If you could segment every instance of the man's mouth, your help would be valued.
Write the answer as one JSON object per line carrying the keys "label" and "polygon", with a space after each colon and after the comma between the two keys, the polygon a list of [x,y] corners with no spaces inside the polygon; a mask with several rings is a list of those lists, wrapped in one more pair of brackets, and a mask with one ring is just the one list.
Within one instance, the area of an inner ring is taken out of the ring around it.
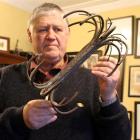
{"label": "man's mouth", "polygon": [[49,46],[59,46],[56,44],[47,44],[46,47]]}

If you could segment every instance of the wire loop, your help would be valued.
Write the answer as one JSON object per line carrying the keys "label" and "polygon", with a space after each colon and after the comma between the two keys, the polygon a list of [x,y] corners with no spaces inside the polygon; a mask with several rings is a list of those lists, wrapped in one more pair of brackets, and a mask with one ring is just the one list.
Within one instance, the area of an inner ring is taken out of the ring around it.
{"label": "wire loop", "polygon": [[[82,10],[77,10],[75,11],[69,12],[68,14],[64,15],[64,18],[67,18],[74,14],[78,14],[84,16],[85,16],[84,20],[74,22],[69,24],[68,26],[71,27],[75,25],[77,25],[81,26],[84,24],[89,24],[93,26],[93,30],[88,31],[93,32],[93,36],[90,42],[88,42],[76,56],[69,63],[65,69],[61,71],[55,76],[48,81],[44,83],[40,84],[33,81],[33,77],[35,76],[36,72],[39,68],[43,62],[44,60],[31,72],[30,73],[30,68],[31,62],[35,59],[41,55],[36,55],[29,60],[27,64],[27,73],[28,77],[31,82],[36,88],[41,89],[40,95],[45,96],[49,96],[49,100],[50,100],[55,110],[59,113],[64,115],[67,114],[71,113],[79,108],[78,104],[73,108],[67,111],[61,111],[61,107],[66,106],[73,101],[73,99],[79,94],[77,93],[76,93],[71,97],[67,99],[64,97],[59,103],[54,100],[54,96],[55,90],[60,84],[61,83],[68,79],[71,74],[72,73],[77,70],[84,61],[89,58],[91,54],[92,54],[104,46],[106,46],[105,52],[103,56],[108,55],[108,61],[111,56],[111,52],[113,47],[115,47],[118,52],[118,60],[116,66],[108,76],[111,76],[112,74],[124,60],[128,52],[127,45],[120,37],[126,38],[123,35],[119,34],[112,34],[116,27],[112,27],[112,23],[110,19],[108,20],[110,21],[109,26],[106,30],[105,27],[105,21],[102,16],[90,13],[86,11]],[[122,48],[125,48],[125,54],[123,55],[121,54]]]}

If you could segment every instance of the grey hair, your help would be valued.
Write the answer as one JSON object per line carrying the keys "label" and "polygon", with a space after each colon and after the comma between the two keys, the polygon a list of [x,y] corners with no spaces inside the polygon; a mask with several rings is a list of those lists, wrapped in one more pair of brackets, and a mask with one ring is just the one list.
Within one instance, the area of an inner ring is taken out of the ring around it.
{"label": "grey hair", "polygon": [[28,27],[33,24],[34,24],[35,20],[39,17],[43,15],[49,14],[49,12],[54,10],[59,12],[62,13],[62,17],[64,15],[64,11],[57,5],[53,3],[44,3],[34,9],[32,13],[28,22]]}

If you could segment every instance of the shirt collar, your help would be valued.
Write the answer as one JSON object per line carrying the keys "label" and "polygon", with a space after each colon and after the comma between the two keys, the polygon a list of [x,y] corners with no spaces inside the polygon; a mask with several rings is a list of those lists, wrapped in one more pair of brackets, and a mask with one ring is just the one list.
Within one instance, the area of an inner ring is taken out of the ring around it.
{"label": "shirt collar", "polygon": [[[55,76],[56,74],[65,68],[68,62],[68,57],[69,56],[65,55],[63,60],[65,60],[61,63],[59,63],[52,68],[51,70],[47,71],[44,72],[43,70],[39,69],[38,68],[38,73],[42,73],[39,75],[42,75],[42,77],[46,77],[48,80]],[[31,62],[30,70],[32,71],[35,67],[36,69],[37,65],[34,60]]]}

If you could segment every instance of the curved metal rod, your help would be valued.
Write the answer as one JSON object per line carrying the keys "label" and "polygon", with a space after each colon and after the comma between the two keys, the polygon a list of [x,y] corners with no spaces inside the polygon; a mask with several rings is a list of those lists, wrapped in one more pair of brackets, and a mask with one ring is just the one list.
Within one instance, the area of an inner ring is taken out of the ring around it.
{"label": "curved metal rod", "polygon": [[53,106],[56,112],[62,115],[67,115],[77,110],[78,109],[80,108],[77,106],[76,106],[68,111],[62,111],[56,107],[54,106]]}
{"label": "curved metal rod", "polygon": [[[94,31],[95,31],[94,36],[93,35],[92,40],[98,38],[102,32],[104,27],[104,22],[102,17],[98,15],[91,15],[89,16],[83,20],[82,21],[74,22],[70,24],[69,23],[69,27],[73,26],[74,25],[79,24],[80,26],[86,23],[88,23],[92,24],[96,27]],[[97,16],[100,20],[99,24],[100,22],[100,30],[98,29],[98,25],[96,20],[95,19]],[[89,21],[90,20],[91,20],[92,18],[93,22]]]}
{"label": "curved metal rod", "polygon": [[85,13],[85,15],[90,16],[92,14],[84,10],[75,10],[73,11],[72,11],[64,15],[63,18],[66,18],[71,15],[77,13]]}
{"label": "curved metal rod", "polygon": [[[66,18],[71,15],[77,13],[85,13],[86,17],[87,16],[89,17],[85,19],[86,20],[81,21],[81,25],[82,24],[89,20],[90,19],[92,19],[94,21],[96,29],[95,34],[95,35],[97,38],[101,35],[100,34],[103,30],[104,26],[104,22],[103,18],[99,15],[92,14],[86,11],[82,10],[76,10],[74,11],[67,13],[69,14],[64,15],[64,18]],[[100,22],[99,21],[100,25],[100,31],[98,31],[98,28],[97,23],[98,23],[96,19],[95,21],[95,17],[97,17],[98,18]],[[74,23],[69,25],[72,25],[70,26],[74,25]],[[99,35],[96,35],[97,34]]]}
{"label": "curved metal rod", "polygon": [[[127,51],[127,46],[125,42],[121,40],[117,39],[116,39],[112,41],[112,39],[109,40],[109,39],[106,41],[102,43],[104,44],[101,44],[102,46],[107,45],[112,47],[113,46],[117,49],[118,53],[118,60],[116,65],[112,71],[112,73],[111,71],[108,75],[108,77],[112,75],[114,72],[122,62],[122,60],[123,62],[127,54],[128,49]],[[124,43],[122,44],[126,47],[126,51],[124,55],[122,57],[121,52],[119,48],[115,43],[112,42],[114,41],[118,42],[121,43],[119,42]]]}
{"label": "curved metal rod", "polygon": [[[27,68],[27,75],[28,79],[32,82],[33,76],[34,76],[36,71],[35,71],[31,72],[30,70],[31,62],[36,59],[39,55],[37,54],[35,55],[33,55],[28,61],[26,66]],[[38,69],[42,62],[37,66],[36,70]],[[32,75],[32,73],[33,73],[33,74]]]}
{"label": "curved metal rod", "polygon": [[[52,83],[49,81],[41,84],[40,84],[33,82],[33,85],[38,88],[40,89],[44,88],[45,88],[46,84],[48,85]],[[30,79],[32,79],[32,77],[33,77],[35,73],[34,72],[38,69],[37,66],[30,76]],[[43,94],[43,93],[47,93],[42,91],[46,91],[48,90],[44,89],[40,92]],[[87,22],[90,18],[91,19],[95,16],[89,16],[91,17],[87,18]],[[93,37],[90,42],[92,42],[96,39],[94,39],[94,34]],[[78,22],[77,22],[72,25],[74,25],[80,23]],[[98,30],[95,30],[95,34],[97,31]],[[84,47],[83,52],[85,48],[86,50],[86,47]],[[101,32],[100,30],[99,34]],[[82,24],[83,24],[83,23],[82,22]],[[95,23],[95,25],[96,25],[96,24]],[[97,26],[96,27],[97,29]],[[88,48],[88,45],[87,46]],[[40,65],[40,64],[39,63],[39,65]],[[55,81],[55,80],[54,79],[54,81]]]}
{"label": "curved metal rod", "polygon": [[118,51],[119,55],[116,66],[114,68],[107,76],[108,77],[112,75],[116,70],[120,64],[121,60],[120,62],[121,54],[119,48],[117,47],[118,46],[113,43],[113,42],[109,42],[106,44],[114,46]]}
{"label": "curved metal rod", "polygon": [[55,100],[54,102],[54,92],[52,92],[49,97],[50,100],[53,105],[57,107],[61,107],[65,106],[71,102],[74,100],[72,99],[75,99],[76,96],[77,98],[78,92],[74,92],[76,93],[71,97],[66,100],[66,98],[63,98],[58,104]]}
{"label": "curved metal rod", "polygon": [[[94,21],[96,29],[95,32],[96,38],[94,39],[98,38],[99,38],[99,37],[103,31],[104,27],[104,22],[103,18],[99,15],[92,15],[90,16],[84,20],[83,19],[82,24],[91,19]],[[100,28],[98,28],[98,25],[96,20],[94,19],[97,18],[98,18],[100,22],[99,21],[100,25],[99,23],[100,27],[99,25]],[[97,31],[98,31],[98,32],[97,33]]]}
{"label": "curved metal rod", "polygon": [[[86,44],[83,48],[76,56],[67,66],[64,70],[59,72],[58,74],[48,81],[42,84],[36,83],[32,80],[36,72],[39,68],[43,62],[40,63],[35,69],[35,70],[29,73],[31,63],[33,60],[34,59],[29,60],[28,64],[27,65],[27,74],[29,79],[35,87],[41,89],[40,95],[44,96],[48,95],[49,97],[49,99],[55,110],[59,113],[64,115],[67,114],[71,113],[79,108],[78,105],[67,111],[62,111],[64,110],[60,107],[63,107],[67,105],[73,101],[73,100],[77,95],[77,93],[76,93],[72,96],[69,98],[64,97],[60,102],[56,102],[54,99],[54,94],[53,90],[54,90],[62,83],[70,77],[71,73],[75,72],[85,60],[89,58],[91,54],[92,54],[102,47],[107,45],[107,48],[104,54],[105,55],[107,55],[109,48],[114,46],[118,52],[118,58],[116,66],[114,68],[110,74],[107,75],[109,76],[113,75],[112,74],[117,68],[125,58],[127,54],[127,46],[125,42],[118,37],[117,38],[116,34],[111,35],[113,31],[114,31],[116,27],[111,27],[112,23],[110,19],[110,26],[106,29],[108,30],[104,31],[104,19],[99,15],[95,15],[83,10],[76,10],[64,15],[64,18],[66,18],[73,14],[78,13],[83,14],[85,17],[85,19],[81,21],[79,21],[69,24],[69,27],[71,27],[77,24],[78,24],[81,26],[86,23],[92,24],[95,30],[93,36],[89,43]],[[123,47],[124,45],[126,49],[124,56],[121,55],[121,51],[119,47],[114,43],[117,42]],[[111,52],[109,55],[110,58],[111,54]]]}
{"label": "curved metal rod", "polygon": [[[106,44],[106,41],[108,43],[112,42],[113,43],[113,42],[116,42],[120,44],[122,48],[122,46],[125,47],[125,54],[124,55],[121,55],[121,51],[118,46],[116,45],[113,47],[118,48],[117,50],[118,50],[118,52],[121,56],[125,56],[125,58],[128,52],[127,44],[123,40],[120,40],[119,38],[108,38],[108,39],[106,39],[105,41],[101,43],[102,47],[103,45],[110,45],[110,44]],[[106,54],[108,53],[106,52]],[[113,45],[112,45],[113,46]],[[108,46],[109,47],[109,46]],[[107,48],[108,49],[108,48]]]}

